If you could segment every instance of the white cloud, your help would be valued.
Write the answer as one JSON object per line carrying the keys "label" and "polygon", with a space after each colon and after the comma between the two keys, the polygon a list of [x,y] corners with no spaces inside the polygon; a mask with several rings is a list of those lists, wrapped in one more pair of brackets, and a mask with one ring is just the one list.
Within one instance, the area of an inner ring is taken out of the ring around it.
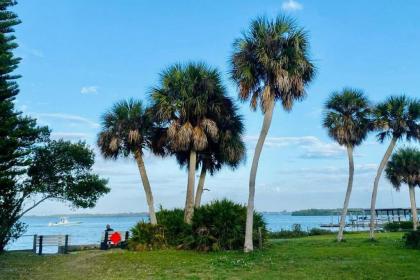
{"label": "white cloud", "polygon": [[303,5],[300,3],[294,0],[288,0],[282,3],[282,10],[289,11],[295,11],[303,9]]}
{"label": "white cloud", "polygon": [[83,94],[97,94],[98,92],[98,87],[96,86],[84,86],[82,87],[80,92]]}
{"label": "white cloud", "polygon": [[[301,137],[270,137],[266,138],[264,145],[268,147],[279,147],[296,146],[304,150],[304,153],[300,156],[303,158],[332,158],[341,157],[346,149],[335,143],[327,143],[322,141],[314,136],[303,136]],[[259,137],[255,136],[245,136],[244,139],[246,141],[255,143]]]}
{"label": "white cloud", "polygon": [[[299,177],[305,175],[332,176],[348,176],[348,166],[343,167],[333,166],[318,166],[316,167],[312,167],[293,169],[284,169],[279,171],[279,174],[286,175],[292,175],[294,176],[299,175]],[[373,176],[376,172],[377,168],[377,164],[367,163],[369,164],[359,164],[355,165],[355,175],[371,175]]]}
{"label": "white cloud", "polygon": [[60,113],[31,113],[38,118],[58,119],[86,124],[94,128],[98,128],[100,125],[97,123],[86,118],[77,115],[73,115]]}

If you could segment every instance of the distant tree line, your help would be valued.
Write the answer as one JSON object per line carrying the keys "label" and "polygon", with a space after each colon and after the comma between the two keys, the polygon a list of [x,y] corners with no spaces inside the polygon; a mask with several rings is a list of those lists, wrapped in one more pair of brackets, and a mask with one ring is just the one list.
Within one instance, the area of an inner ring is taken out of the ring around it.
{"label": "distant tree line", "polygon": [[[294,211],[290,214],[293,216],[336,216],[341,214],[343,210],[339,208],[335,209],[315,209],[311,208],[313,209],[307,209]],[[364,213],[363,209],[357,208],[351,208],[347,211],[356,214],[362,214]]]}

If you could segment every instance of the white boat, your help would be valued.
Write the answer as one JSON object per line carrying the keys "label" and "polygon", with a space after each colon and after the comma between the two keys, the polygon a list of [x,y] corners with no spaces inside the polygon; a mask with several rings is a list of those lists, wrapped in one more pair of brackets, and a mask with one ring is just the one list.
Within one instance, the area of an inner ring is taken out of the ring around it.
{"label": "white boat", "polygon": [[80,224],[83,222],[77,221],[70,222],[67,217],[61,217],[59,222],[52,223],[51,221],[48,225],[49,226],[70,226]]}

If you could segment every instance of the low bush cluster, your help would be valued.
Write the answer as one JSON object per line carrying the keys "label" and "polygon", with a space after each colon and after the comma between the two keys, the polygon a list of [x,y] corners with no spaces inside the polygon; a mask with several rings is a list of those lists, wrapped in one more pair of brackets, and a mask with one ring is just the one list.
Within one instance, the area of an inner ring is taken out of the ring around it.
{"label": "low bush cluster", "polygon": [[[237,204],[228,200],[223,200],[221,201],[215,201],[207,205],[205,205],[195,210],[192,222],[192,230],[194,243],[193,247],[197,249],[205,251],[213,250],[230,250],[239,249],[243,247],[245,235],[246,213],[247,209],[243,205]],[[259,240],[259,234],[258,230],[260,227],[261,233],[261,238],[264,240],[266,236],[266,226],[264,221],[262,215],[258,213],[254,213],[254,227],[253,238],[254,244],[258,244]]]}
{"label": "low bush cluster", "polygon": [[[142,250],[160,248],[167,246],[171,246],[181,249],[193,249],[203,251],[233,250],[242,249],[245,235],[246,211],[246,207],[225,199],[220,201],[215,201],[195,209],[191,225],[184,223],[183,219],[184,215],[184,211],[180,209],[167,210],[161,209],[157,214],[158,225],[154,226],[148,223],[140,222],[132,229],[132,237],[129,243],[129,248],[133,250]],[[259,237],[263,243],[267,235],[266,225],[261,214],[254,213],[254,230],[253,234],[254,244],[259,244]]]}
{"label": "low bush cluster", "polygon": [[314,236],[325,235],[332,234],[333,232],[329,230],[318,228],[312,228],[309,232],[309,236]]}
{"label": "low bush cluster", "polygon": [[406,247],[416,249],[420,249],[420,230],[416,230],[418,231],[411,231],[405,234],[403,237],[404,242]]}
{"label": "low bush cluster", "polygon": [[413,228],[413,224],[412,221],[402,221],[400,222],[390,222],[385,224],[384,226],[384,230],[387,231],[393,232],[402,231],[407,231],[412,229]]}
{"label": "low bush cluster", "polygon": [[192,235],[192,230],[191,225],[186,224],[184,221],[184,209],[178,209],[166,210],[161,207],[159,211],[156,214],[158,223],[164,230],[165,241],[166,241],[168,245],[172,246],[176,246],[185,245],[188,241],[188,237]]}
{"label": "low bush cluster", "polygon": [[166,241],[164,237],[164,230],[162,226],[158,225],[154,225],[141,221],[134,226],[131,230],[131,236],[128,242],[128,248],[132,250],[140,251],[158,249],[166,247]]}
{"label": "low bush cluster", "polygon": [[295,238],[311,236],[320,235],[325,235],[333,233],[329,230],[322,229],[318,228],[314,228],[308,231],[303,231],[300,224],[294,224],[291,230],[285,230],[283,229],[279,231],[272,232],[268,232],[267,236],[271,239],[278,239]]}

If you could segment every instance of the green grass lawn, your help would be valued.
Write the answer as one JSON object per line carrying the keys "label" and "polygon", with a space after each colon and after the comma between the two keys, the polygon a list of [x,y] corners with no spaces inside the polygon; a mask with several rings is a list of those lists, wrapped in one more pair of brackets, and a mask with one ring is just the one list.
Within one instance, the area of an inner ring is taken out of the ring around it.
{"label": "green grass lawn", "polygon": [[202,253],[192,251],[170,250],[162,250],[147,252],[133,252],[122,250],[96,251],[89,251],[77,252],[66,255],[37,256],[29,253],[7,253],[0,256],[0,279],[7,279],[335,279],[420,279],[420,251],[402,248],[401,233],[384,233],[379,235],[378,242],[371,242],[367,240],[367,234],[351,234],[346,236],[346,242],[339,244],[334,241],[334,235],[285,240],[271,240],[265,250],[249,254],[238,252]]}

